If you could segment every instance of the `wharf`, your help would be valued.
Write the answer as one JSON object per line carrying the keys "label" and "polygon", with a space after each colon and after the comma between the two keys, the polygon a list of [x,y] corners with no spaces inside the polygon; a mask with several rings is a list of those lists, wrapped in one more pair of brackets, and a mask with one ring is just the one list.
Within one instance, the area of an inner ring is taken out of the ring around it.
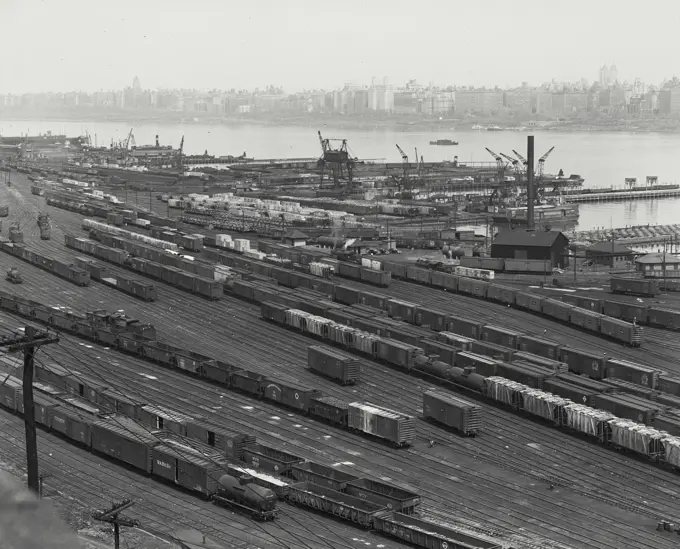
{"label": "wharf", "polygon": [[564,197],[570,203],[595,202],[600,202],[664,198],[676,198],[680,197],[680,188],[668,188],[666,189],[640,190],[607,191],[596,193],[587,193],[569,194]]}
{"label": "wharf", "polygon": [[599,231],[598,230],[573,232],[570,236],[571,240],[582,241],[601,241],[614,239],[617,243],[626,245],[639,244],[650,244],[663,243],[664,241],[680,239],[680,224],[671,225],[637,226],[611,229]]}

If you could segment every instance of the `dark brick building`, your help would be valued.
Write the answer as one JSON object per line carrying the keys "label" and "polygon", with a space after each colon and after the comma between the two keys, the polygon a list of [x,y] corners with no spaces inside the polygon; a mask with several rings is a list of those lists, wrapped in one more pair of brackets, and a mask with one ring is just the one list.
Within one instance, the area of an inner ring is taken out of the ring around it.
{"label": "dark brick building", "polygon": [[504,258],[534,260],[550,260],[553,266],[559,266],[566,267],[569,262],[569,239],[561,231],[536,231],[517,230],[500,232],[493,241],[491,249],[491,256],[495,258]]}

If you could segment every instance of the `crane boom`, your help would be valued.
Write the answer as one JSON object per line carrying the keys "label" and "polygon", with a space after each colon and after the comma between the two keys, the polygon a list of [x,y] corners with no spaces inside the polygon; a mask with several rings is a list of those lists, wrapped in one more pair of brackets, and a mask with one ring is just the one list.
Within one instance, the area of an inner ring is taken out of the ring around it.
{"label": "crane boom", "polygon": [[528,163],[527,159],[515,150],[513,149],[512,151],[515,155],[522,163],[525,167]]}
{"label": "crane boom", "polygon": [[536,172],[538,178],[542,178],[544,173],[544,167],[546,159],[550,156],[555,147],[553,145],[538,161]]}
{"label": "crane boom", "polygon": [[396,148],[397,148],[404,162],[408,162],[408,157],[398,144],[396,144]]}

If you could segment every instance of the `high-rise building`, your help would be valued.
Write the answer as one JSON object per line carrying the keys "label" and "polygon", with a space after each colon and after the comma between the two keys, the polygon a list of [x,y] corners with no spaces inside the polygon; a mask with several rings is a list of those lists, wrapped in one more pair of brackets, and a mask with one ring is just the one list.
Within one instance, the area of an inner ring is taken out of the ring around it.
{"label": "high-rise building", "polygon": [[133,80],[133,84],[132,86],[133,90],[134,90],[138,92],[142,90],[139,78],[136,75]]}

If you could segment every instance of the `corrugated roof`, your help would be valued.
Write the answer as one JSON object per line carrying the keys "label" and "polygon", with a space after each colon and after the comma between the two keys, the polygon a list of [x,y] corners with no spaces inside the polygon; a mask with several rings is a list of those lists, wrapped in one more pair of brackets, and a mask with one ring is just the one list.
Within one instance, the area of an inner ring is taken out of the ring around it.
{"label": "corrugated roof", "polygon": [[498,233],[491,245],[515,246],[534,247],[552,247],[559,235],[563,234],[559,231],[536,231],[517,230],[513,231],[503,231]]}
{"label": "corrugated roof", "polygon": [[[635,263],[648,264],[664,264],[664,253],[651,253],[637,259]],[[665,263],[670,264],[680,264],[680,257],[673,255],[669,254],[665,254]]]}
{"label": "corrugated roof", "polygon": [[613,246],[611,241],[603,241],[594,244],[586,249],[586,252],[591,252],[609,254],[630,254],[634,253],[633,250],[623,245],[614,242]]}

